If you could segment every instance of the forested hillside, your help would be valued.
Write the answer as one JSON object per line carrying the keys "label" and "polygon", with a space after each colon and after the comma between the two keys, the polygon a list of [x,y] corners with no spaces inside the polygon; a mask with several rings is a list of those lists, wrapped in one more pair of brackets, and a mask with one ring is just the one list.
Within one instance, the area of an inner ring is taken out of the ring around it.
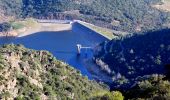
{"label": "forested hillside", "polygon": [[11,44],[9,45],[5,45],[0,48],[0,99],[5,100],[11,99],[18,100],[50,100],[80,100],[78,99],[85,100],[118,100],[131,99],[129,100],[146,99],[168,100],[170,91],[170,82],[166,79],[170,79],[167,77],[165,80],[165,76],[156,74],[154,75],[148,75],[140,78],[139,82],[133,86],[134,87],[129,90],[121,92],[115,91],[109,92],[108,87],[98,82],[88,80],[86,77],[82,76],[79,71],[64,63],[55,59],[49,52],[45,51],[37,51],[25,48],[21,45],[15,45]]}
{"label": "forested hillside", "polygon": [[3,11],[4,14],[10,16],[17,16],[17,17],[21,15],[22,10],[23,6],[22,0],[10,0],[8,1],[4,0],[0,0],[0,11]]}
{"label": "forested hillside", "polygon": [[[16,100],[71,100],[79,100],[81,97],[81,100],[86,100],[92,98],[95,100],[96,95],[97,96],[101,96],[107,94],[111,95],[112,97],[116,97],[115,93],[118,93],[120,97],[124,98],[123,97],[120,92],[115,92],[111,93],[109,92],[107,87],[94,81],[90,81],[85,77],[83,77],[79,71],[74,69],[74,68],[60,61],[56,60],[56,58],[52,56],[49,52],[45,51],[38,51],[27,49],[21,45],[15,45],[11,44],[13,45],[5,45],[1,47],[0,48],[0,99],[5,100],[13,99]],[[118,100],[122,100],[124,99],[120,99]]]}
{"label": "forested hillside", "polygon": [[4,0],[0,0],[0,6],[1,10],[4,10],[7,15],[14,15],[19,16],[25,18],[25,17],[29,17],[55,19],[78,19],[95,24],[101,26],[106,27],[117,30],[121,30],[131,32],[145,31],[155,29],[159,29],[163,27],[166,27],[167,25],[170,21],[170,15],[168,12],[164,12],[152,7],[152,5],[156,4],[161,2],[161,0],[7,0],[9,1]]}
{"label": "forested hillside", "polygon": [[[100,50],[96,54],[96,62],[102,67],[100,68],[105,70],[104,71],[112,76],[113,82],[113,87],[116,88],[121,88],[126,89],[124,88],[129,88],[140,80],[143,76],[147,75],[156,74],[161,74],[165,75],[168,73],[169,67],[165,67],[165,65],[170,64],[170,40],[169,42],[170,36],[170,30],[166,29],[164,29],[165,30],[151,32],[141,35],[135,35],[131,37],[124,38],[123,40],[117,39],[119,40],[113,40],[107,43],[103,43]],[[105,63],[100,63],[103,62]]]}
{"label": "forested hillside", "polygon": [[28,100],[32,99],[37,100],[50,100],[48,99],[55,100],[79,100],[81,97],[81,100],[121,100],[125,99],[136,100],[141,98],[144,99],[168,100],[170,91],[170,82],[166,79],[170,79],[162,75],[155,74],[153,75],[148,75],[140,78],[139,82],[133,86],[130,90],[120,92],[116,91],[109,92],[107,86],[97,82],[88,80],[86,77],[82,76],[79,71],[64,63],[55,59],[49,52],[45,51],[38,51],[27,49],[21,45],[15,45],[11,44],[9,45],[5,45],[0,48],[0,99],[5,100],[11,99],[18,100]]}

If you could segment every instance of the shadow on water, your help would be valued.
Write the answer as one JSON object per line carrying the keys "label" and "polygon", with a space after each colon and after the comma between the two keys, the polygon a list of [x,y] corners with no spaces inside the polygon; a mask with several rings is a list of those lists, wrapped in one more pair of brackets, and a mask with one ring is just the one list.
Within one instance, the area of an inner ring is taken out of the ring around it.
{"label": "shadow on water", "polygon": [[[88,31],[84,30],[77,30],[73,32],[72,30],[67,30],[69,31],[51,32],[40,32],[28,35],[27,36],[14,38],[15,37],[7,37],[9,38],[4,37],[0,38],[0,45],[5,44],[13,43],[16,44],[22,44],[26,47],[31,49],[40,50],[47,50],[51,52],[56,58],[65,62],[73,66],[77,69],[81,71],[82,74],[88,76],[91,80],[91,76],[90,74],[87,70],[85,65],[82,63],[84,63],[84,59],[92,59],[93,53],[91,50],[82,50],[82,54],[79,56],[77,56],[77,50],[76,46],[77,44],[81,44],[83,46],[93,47],[98,44],[102,42],[107,40],[106,38],[94,35],[91,32],[89,37]],[[80,26],[79,28],[81,28]]]}

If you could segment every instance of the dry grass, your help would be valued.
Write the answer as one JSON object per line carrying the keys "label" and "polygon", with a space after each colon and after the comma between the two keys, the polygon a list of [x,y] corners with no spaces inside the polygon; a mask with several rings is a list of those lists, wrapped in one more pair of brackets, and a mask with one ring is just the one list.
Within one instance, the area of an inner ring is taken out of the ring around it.
{"label": "dry grass", "polygon": [[170,12],[170,0],[162,0],[162,3],[161,4],[153,5],[153,7],[158,9],[163,10],[169,12]]}

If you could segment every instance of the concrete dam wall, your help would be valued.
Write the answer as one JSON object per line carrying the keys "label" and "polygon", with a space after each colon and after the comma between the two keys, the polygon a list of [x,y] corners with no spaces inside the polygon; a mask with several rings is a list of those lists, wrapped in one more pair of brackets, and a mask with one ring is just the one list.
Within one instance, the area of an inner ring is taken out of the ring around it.
{"label": "concrete dam wall", "polygon": [[[100,39],[100,40],[105,41],[109,41],[109,39],[105,37],[99,33],[98,33],[95,31],[83,25],[78,22],[74,22],[72,25],[72,31],[77,33],[77,32],[82,34],[86,34],[87,38],[87,39],[91,39],[93,41],[95,39],[101,38]],[[97,38],[94,38],[95,37]]]}

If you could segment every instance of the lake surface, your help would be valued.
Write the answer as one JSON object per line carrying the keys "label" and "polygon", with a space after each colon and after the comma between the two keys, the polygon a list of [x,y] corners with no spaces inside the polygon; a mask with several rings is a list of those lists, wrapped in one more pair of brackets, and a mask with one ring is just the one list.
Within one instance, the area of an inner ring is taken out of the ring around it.
{"label": "lake surface", "polygon": [[81,25],[77,23],[76,23],[74,24],[73,25],[72,30],[63,31],[57,32],[40,32],[32,34],[27,36],[15,38],[0,38],[0,44],[14,43],[15,44],[22,44],[26,47],[31,49],[40,50],[47,50],[51,52],[56,58],[65,62],[73,66],[77,69],[81,71],[82,74],[87,76],[91,79],[92,78],[86,67],[85,62],[86,59],[92,59],[93,55],[93,50],[91,49],[82,49],[81,55],[79,56],[77,56],[77,49],[76,45],[79,44],[83,45],[81,46],[92,47],[92,48],[94,47],[100,43],[106,41],[108,41],[108,39]]}

